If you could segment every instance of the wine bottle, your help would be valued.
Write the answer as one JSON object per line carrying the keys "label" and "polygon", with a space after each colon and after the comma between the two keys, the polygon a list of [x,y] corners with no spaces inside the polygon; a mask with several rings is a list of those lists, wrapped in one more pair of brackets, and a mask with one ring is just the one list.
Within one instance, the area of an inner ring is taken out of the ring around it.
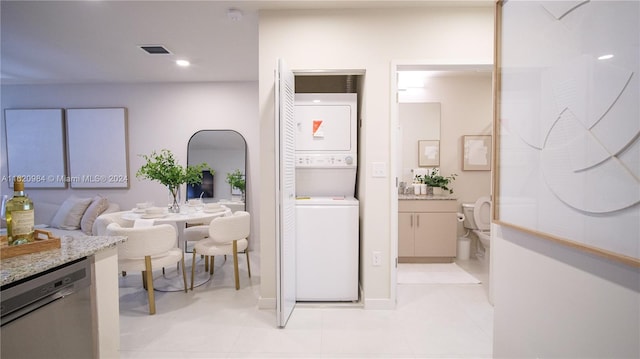
{"label": "wine bottle", "polygon": [[6,215],[8,242],[9,245],[16,245],[23,244],[34,241],[34,206],[32,201],[26,195],[24,191],[24,181],[22,177],[16,177],[14,181],[14,194],[12,198],[6,202]]}

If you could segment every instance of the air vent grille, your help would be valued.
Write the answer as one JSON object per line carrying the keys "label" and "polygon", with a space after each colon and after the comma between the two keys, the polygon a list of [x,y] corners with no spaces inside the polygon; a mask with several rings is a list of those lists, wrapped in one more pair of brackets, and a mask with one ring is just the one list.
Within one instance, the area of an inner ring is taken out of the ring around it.
{"label": "air vent grille", "polygon": [[171,52],[163,46],[161,45],[139,45],[138,47],[149,54],[155,55],[160,54],[171,54]]}

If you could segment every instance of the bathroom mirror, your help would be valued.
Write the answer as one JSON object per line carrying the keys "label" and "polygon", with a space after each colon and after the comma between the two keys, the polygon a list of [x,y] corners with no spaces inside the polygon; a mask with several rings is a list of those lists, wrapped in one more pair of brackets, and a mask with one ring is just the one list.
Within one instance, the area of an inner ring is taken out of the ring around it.
{"label": "bathroom mirror", "polygon": [[428,143],[432,144],[439,143],[440,137],[440,132],[441,104],[436,102],[412,102],[410,103],[399,103],[399,122],[401,130],[401,151],[402,177],[403,181],[410,183],[413,178],[411,170],[420,167],[420,144]]}
{"label": "bathroom mirror", "polygon": [[247,180],[246,173],[246,142],[243,136],[232,130],[201,130],[192,135],[188,143],[187,162],[190,166],[205,162],[214,170],[214,174],[208,173],[204,174],[202,186],[195,188],[188,188],[187,193],[187,199],[202,197],[204,202],[222,202],[229,205],[232,210],[246,210],[246,194],[244,200],[235,192],[227,182],[227,174],[238,170],[245,175],[245,181]]}

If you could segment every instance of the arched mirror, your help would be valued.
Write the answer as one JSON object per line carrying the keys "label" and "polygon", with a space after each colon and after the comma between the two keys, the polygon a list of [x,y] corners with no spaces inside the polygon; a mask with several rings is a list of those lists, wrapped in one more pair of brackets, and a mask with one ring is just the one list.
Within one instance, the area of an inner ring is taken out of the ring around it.
{"label": "arched mirror", "polygon": [[[213,173],[206,170],[203,174],[203,181],[201,185],[187,186],[187,199],[194,198],[202,198],[204,202],[220,202],[229,207],[234,211],[246,209],[246,185],[246,143],[244,137],[234,130],[201,130],[192,135],[188,143],[187,164],[193,165],[205,162],[213,169]],[[228,177],[234,178],[231,183],[240,183],[235,187],[229,183]]]}

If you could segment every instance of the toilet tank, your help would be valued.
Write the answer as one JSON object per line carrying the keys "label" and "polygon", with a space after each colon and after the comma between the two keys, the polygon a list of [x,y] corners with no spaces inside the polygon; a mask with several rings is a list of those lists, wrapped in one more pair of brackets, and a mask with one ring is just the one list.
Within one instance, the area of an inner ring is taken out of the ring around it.
{"label": "toilet tank", "polygon": [[464,216],[463,227],[469,229],[477,229],[477,225],[475,224],[474,217],[474,203],[463,203],[462,206]]}

